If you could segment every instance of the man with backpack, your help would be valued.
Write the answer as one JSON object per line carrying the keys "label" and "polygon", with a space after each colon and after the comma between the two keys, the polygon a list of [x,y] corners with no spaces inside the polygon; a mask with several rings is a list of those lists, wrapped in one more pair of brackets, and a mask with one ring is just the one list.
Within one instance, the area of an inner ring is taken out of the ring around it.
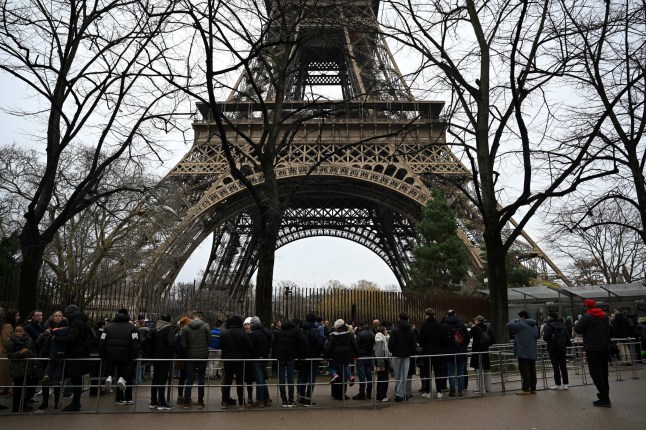
{"label": "man with backpack", "polygon": [[447,386],[444,357],[442,355],[445,351],[448,341],[448,332],[447,328],[442,326],[435,318],[435,310],[428,307],[425,311],[426,318],[421,327],[418,337],[418,342],[422,348],[424,355],[430,355],[433,357],[425,358],[425,365],[420,367],[420,376],[422,379],[422,387],[424,390],[422,397],[431,399],[431,388],[430,371],[432,366],[435,377],[436,395],[438,399],[443,398],[442,391],[446,390]]}
{"label": "man with backpack", "polygon": [[453,354],[453,356],[447,358],[447,374],[449,381],[449,396],[456,397],[462,397],[467,383],[467,350],[470,339],[470,334],[466,327],[454,310],[449,310],[445,319],[442,325],[448,332],[449,337],[446,349],[446,354]]}
{"label": "man with backpack", "polygon": [[522,381],[522,390],[515,393],[518,395],[523,395],[536,394],[536,386],[537,382],[536,371],[537,349],[537,341],[539,337],[539,329],[535,320],[529,318],[529,313],[524,310],[518,313],[518,318],[509,322],[507,326],[510,332],[510,335],[514,336],[514,352],[518,360],[518,365]]}
{"label": "man with backpack", "polygon": [[324,339],[321,335],[322,331],[316,323],[316,315],[310,312],[300,327],[307,341],[307,347],[306,360],[299,360],[298,388],[299,404],[305,407],[309,407],[317,405],[311,399],[315,385],[319,367],[319,362],[321,358],[324,344]]}
{"label": "man with backpack", "polygon": [[567,390],[569,382],[566,361],[567,346],[571,346],[570,335],[567,329],[556,313],[552,312],[548,314],[548,320],[543,332],[543,339],[547,344],[547,350],[553,367],[555,384],[549,388],[555,390]]}
{"label": "man with backpack", "polygon": [[172,364],[172,360],[178,347],[179,338],[176,328],[171,323],[171,315],[168,313],[162,313],[150,335],[151,348],[148,357],[156,360],[153,363],[153,374],[151,386],[151,396],[149,408],[162,411],[171,409],[171,405],[167,401],[165,395],[166,385],[169,380]]}
{"label": "man with backpack", "polygon": [[489,326],[487,325],[483,316],[479,315],[474,318],[474,324],[471,328],[470,335],[473,340],[472,346],[471,367],[477,370],[477,388],[474,392],[482,394],[492,391],[491,378],[491,365],[489,353],[489,347],[496,342],[493,332]]}

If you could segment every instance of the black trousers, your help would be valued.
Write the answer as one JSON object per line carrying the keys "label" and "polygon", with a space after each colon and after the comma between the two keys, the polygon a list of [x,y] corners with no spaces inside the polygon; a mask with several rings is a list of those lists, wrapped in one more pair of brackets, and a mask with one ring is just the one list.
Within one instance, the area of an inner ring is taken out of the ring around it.
{"label": "black trousers", "polygon": [[586,351],[586,353],[590,375],[598,391],[598,399],[604,401],[610,401],[609,396],[608,369],[608,365],[609,355],[607,351]]}
{"label": "black trousers", "polygon": [[552,366],[553,367],[555,384],[558,385],[565,384],[569,384],[569,380],[568,376],[566,358],[566,349],[561,350],[549,351],[549,355]]}
{"label": "black trousers", "polygon": [[525,391],[536,390],[537,381],[536,370],[536,364],[535,360],[520,358],[518,358],[519,369],[522,381],[522,390]]}
{"label": "black trousers", "polygon": [[167,403],[165,396],[166,383],[168,383],[172,361],[155,361],[153,367],[153,374],[151,388],[151,404],[157,404],[162,405]]}
{"label": "black trousers", "polygon": [[224,373],[222,390],[222,402],[225,403],[231,400],[230,394],[231,390],[231,385],[235,378],[236,386],[236,390],[238,398],[238,404],[243,406],[244,402],[243,378],[244,362],[224,361],[223,368]]}

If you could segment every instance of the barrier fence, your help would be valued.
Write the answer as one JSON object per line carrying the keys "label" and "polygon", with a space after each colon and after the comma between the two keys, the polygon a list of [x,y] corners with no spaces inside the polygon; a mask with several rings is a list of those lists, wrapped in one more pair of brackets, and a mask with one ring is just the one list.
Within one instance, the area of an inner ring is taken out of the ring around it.
{"label": "barrier fence", "polygon": [[[112,395],[101,397],[100,392],[105,389],[106,365],[100,358],[60,360],[62,373],[80,366],[92,365],[92,371],[83,377],[82,411],[88,413],[126,412],[131,413],[149,411],[151,388],[156,387],[165,389],[167,402],[175,404],[184,386],[180,381],[179,374],[187,362],[206,362],[204,405],[206,411],[223,411],[221,394],[224,362],[245,362],[243,369],[243,389],[242,410],[249,410],[248,388],[258,388],[249,380],[250,364],[258,361],[266,363],[267,378],[266,385],[274,402],[264,408],[281,409],[280,392],[281,385],[276,379],[277,359],[243,360],[221,359],[214,350],[209,358],[201,360],[174,359],[170,360],[148,359],[142,358],[134,361],[136,368],[131,386],[132,392],[132,402],[117,406],[108,398]],[[512,350],[513,344],[493,344],[488,352],[469,352],[464,354],[418,355],[411,357],[412,362],[428,366],[433,359],[440,358],[444,364],[452,363],[456,369],[460,362],[467,361],[467,367],[473,357],[477,357],[482,370],[482,354],[490,354],[492,392],[506,392],[520,389],[520,377]],[[383,401],[376,396],[378,379],[375,371],[378,357],[360,357],[350,367],[351,375],[355,374],[357,363],[368,361],[372,376],[369,380],[372,385],[372,396],[364,402],[357,402],[345,396],[349,387],[363,383],[353,376],[351,381],[342,371],[336,384],[342,384],[342,401],[332,401],[326,392],[331,386],[326,370],[326,361],[317,358],[301,360],[297,362],[311,362],[319,369],[312,398],[320,403],[316,406],[326,408],[364,406],[368,403],[376,407]],[[619,356],[610,357],[610,377],[620,381],[627,376],[637,380],[644,365],[640,342],[630,338],[613,340],[619,347]],[[60,390],[61,400],[55,405],[50,396],[50,408],[34,411],[40,413],[55,413],[60,411],[69,399],[63,399],[63,393],[75,387],[66,379],[53,384],[44,384],[25,373],[20,387],[25,394],[21,400],[20,410],[29,403],[31,394],[42,387],[43,391]],[[435,387],[438,380],[431,367],[428,378],[421,378],[418,372],[407,379],[407,394],[402,403],[425,401],[429,399],[446,398],[447,390],[439,393]],[[570,387],[591,384],[585,359],[585,352],[579,343],[567,349],[567,365]],[[538,389],[549,389],[553,380],[552,366],[544,343],[540,341],[536,365]],[[461,397],[456,389],[453,397],[457,400],[463,397],[485,396],[484,383],[485,372],[471,369],[466,375],[467,391]],[[164,385],[155,385],[147,383],[156,363],[170,363],[169,377]],[[44,368],[50,359],[28,359],[27,369],[37,367]],[[387,385],[389,396],[389,401],[393,401],[393,391],[396,381],[388,371]],[[459,387],[456,375],[443,377],[447,386]],[[10,407],[11,397],[0,398],[0,403]],[[299,384],[295,382],[294,386],[296,403],[299,399]],[[177,404],[170,412],[178,412],[183,410],[182,404]],[[192,386],[192,393],[197,394],[199,383]],[[17,388],[12,386],[0,386],[0,390]],[[422,389],[424,381],[430,385],[427,390]],[[474,383],[482,389],[474,392]],[[0,415],[11,412],[10,408],[5,411],[0,411]],[[88,397],[93,389],[96,397]],[[230,386],[235,395],[235,383]],[[114,391],[119,389],[113,380]]]}

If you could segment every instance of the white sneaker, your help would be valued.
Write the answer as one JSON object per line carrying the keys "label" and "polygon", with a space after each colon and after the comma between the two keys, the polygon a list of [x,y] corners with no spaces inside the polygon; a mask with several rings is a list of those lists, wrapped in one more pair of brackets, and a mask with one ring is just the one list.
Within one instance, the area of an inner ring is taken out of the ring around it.
{"label": "white sneaker", "polygon": [[112,376],[108,376],[105,381],[104,386],[106,390],[110,391],[112,387]]}
{"label": "white sneaker", "polygon": [[436,397],[437,399],[441,399],[445,396],[440,392],[437,392]]}
{"label": "white sneaker", "polygon": [[431,394],[429,393],[423,393],[422,396],[424,398],[430,399],[431,398]]}
{"label": "white sneaker", "polygon": [[554,385],[549,388],[552,390],[561,390],[563,389],[561,385]]}
{"label": "white sneaker", "polygon": [[126,386],[126,382],[124,378],[122,377],[120,377],[117,382],[118,387],[121,391],[125,391]]}
{"label": "white sneaker", "polygon": [[381,402],[389,402],[389,398],[387,397],[383,397],[385,398],[381,399]]}
{"label": "white sneaker", "polygon": [[563,384],[562,387],[563,390],[568,390],[568,384]]}

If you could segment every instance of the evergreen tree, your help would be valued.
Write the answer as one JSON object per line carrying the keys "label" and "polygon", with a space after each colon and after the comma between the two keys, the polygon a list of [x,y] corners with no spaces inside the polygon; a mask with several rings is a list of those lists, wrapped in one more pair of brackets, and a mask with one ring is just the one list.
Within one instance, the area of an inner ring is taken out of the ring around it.
{"label": "evergreen tree", "polygon": [[0,276],[6,276],[19,273],[20,266],[20,262],[19,258],[20,254],[20,246],[17,230],[8,236],[0,238]]}
{"label": "evergreen tree", "polygon": [[456,285],[465,278],[468,272],[468,254],[465,245],[457,236],[457,226],[455,213],[440,190],[433,190],[433,198],[427,204],[423,210],[423,218],[417,226],[417,242],[413,252],[414,259],[409,270],[410,279],[409,285],[412,290],[421,291],[435,291],[454,292],[458,289]]}

